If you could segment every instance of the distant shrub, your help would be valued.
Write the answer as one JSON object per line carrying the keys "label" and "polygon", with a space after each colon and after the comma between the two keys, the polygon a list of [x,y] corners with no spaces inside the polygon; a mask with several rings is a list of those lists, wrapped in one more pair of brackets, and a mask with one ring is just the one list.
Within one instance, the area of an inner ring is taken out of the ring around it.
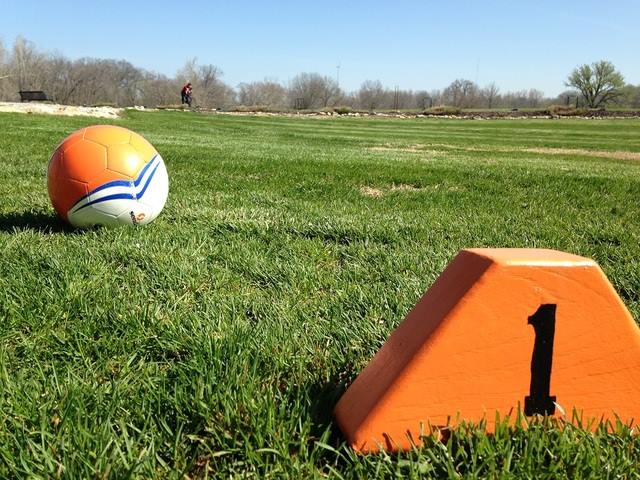
{"label": "distant shrub", "polygon": [[348,106],[336,106],[338,107],[334,107],[333,110],[334,112],[340,115],[343,115],[348,114],[352,112],[352,108]]}
{"label": "distant shrub", "polygon": [[569,114],[569,115],[573,114],[576,110],[575,107],[571,106],[559,105],[552,105],[549,107],[549,111],[551,114],[558,115],[565,115]]}
{"label": "distant shrub", "polygon": [[248,113],[253,112],[266,112],[271,111],[269,107],[265,105],[239,105],[234,107],[230,110],[237,112],[244,112]]}
{"label": "distant shrub", "polygon": [[593,112],[592,110],[581,108],[578,109],[572,106],[560,105],[551,105],[549,108],[549,113],[553,115],[562,116],[584,116],[588,115]]}
{"label": "distant shrub", "polygon": [[423,113],[426,115],[457,115],[461,113],[461,109],[457,107],[454,107],[442,105],[443,106],[437,106],[426,109]]}
{"label": "distant shrub", "polygon": [[229,110],[233,112],[250,113],[264,112],[265,113],[280,113],[284,110],[273,106],[263,105],[237,105]]}

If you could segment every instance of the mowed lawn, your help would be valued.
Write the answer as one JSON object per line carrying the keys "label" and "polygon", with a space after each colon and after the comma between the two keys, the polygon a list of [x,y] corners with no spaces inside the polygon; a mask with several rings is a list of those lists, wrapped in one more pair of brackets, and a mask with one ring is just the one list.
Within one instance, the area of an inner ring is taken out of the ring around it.
{"label": "mowed lawn", "polygon": [[339,396],[459,250],[468,247],[549,247],[596,259],[637,321],[640,317],[640,120],[494,120],[327,118],[283,118],[200,114],[187,112],[130,112],[114,123],[138,131],[154,144],[166,161],[170,179],[170,195],[162,215],[149,227],[78,231],[67,228],[56,218],[46,192],[47,159],[59,141],[77,128],[104,122],[98,119],[0,113],[0,477],[44,478],[281,478],[484,477],[639,478],[640,440],[626,428],[592,434],[573,428],[533,426],[526,431],[502,428],[490,437],[477,428],[460,429],[445,444],[428,440],[424,448],[400,455],[357,456],[347,447],[331,415]]}

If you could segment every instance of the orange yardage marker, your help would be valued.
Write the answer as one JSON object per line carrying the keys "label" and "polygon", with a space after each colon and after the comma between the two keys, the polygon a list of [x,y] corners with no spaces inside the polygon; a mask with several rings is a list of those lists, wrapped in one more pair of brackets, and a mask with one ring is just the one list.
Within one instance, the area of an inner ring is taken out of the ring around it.
{"label": "orange yardage marker", "polygon": [[496,412],[502,417],[515,414],[519,408],[527,415],[542,414],[571,417],[575,408],[585,422],[589,419],[640,421],[640,330],[600,268],[590,259],[556,251],[532,249],[469,249],[461,251],[413,309],[338,402],[334,413],[339,425],[353,448],[360,452],[407,449],[420,442],[420,436],[430,431],[430,426],[455,425],[457,421],[486,422],[489,430],[493,430]]}

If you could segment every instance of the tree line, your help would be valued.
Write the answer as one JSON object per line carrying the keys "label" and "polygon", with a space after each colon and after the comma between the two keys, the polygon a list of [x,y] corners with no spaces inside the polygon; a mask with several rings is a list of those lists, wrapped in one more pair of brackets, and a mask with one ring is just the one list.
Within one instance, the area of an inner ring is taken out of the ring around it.
{"label": "tree line", "polygon": [[[76,105],[102,105],[127,106],[140,105],[150,107],[173,105],[179,103],[181,86],[188,81],[193,84],[195,104],[202,107],[225,109],[240,107],[282,110],[292,109],[309,110],[341,107],[367,111],[380,110],[424,109],[444,105],[459,108],[539,108],[554,104],[598,107],[608,103],[633,108],[640,108],[640,87],[624,83],[623,78],[607,61],[575,68],[565,83],[569,89],[557,97],[549,98],[541,91],[533,88],[516,91],[501,92],[495,82],[480,86],[468,79],[457,79],[445,88],[428,90],[409,90],[387,87],[377,80],[365,80],[357,91],[345,92],[334,77],[308,72],[298,74],[285,84],[271,79],[241,83],[234,88],[223,81],[223,72],[215,65],[198,63],[195,59],[188,60],[173,77],[140,68],[124,60],[85,58],[71,60],[60,54],[42,51],[31,42],[19,36],[9,49],[0,40],[0,101],[19,101],[18,91],[43,90],[58,103]],[[595,94],[593,87],[601,80],[596,76],[605,72],[614,82],[607,91]],[[614,70],[599,71],[604,62]]]}

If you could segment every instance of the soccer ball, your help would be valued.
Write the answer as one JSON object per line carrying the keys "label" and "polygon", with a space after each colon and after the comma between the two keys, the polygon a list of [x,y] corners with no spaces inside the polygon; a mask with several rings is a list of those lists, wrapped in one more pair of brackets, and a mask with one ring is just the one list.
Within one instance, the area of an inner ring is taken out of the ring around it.
{"label": "soccer ball", "polygon": [[47,176],[49,195],[54,208],[61,217],[75,227],[88,227],[96,225],[113,226],[126,224],[143,225],[155,219],[162,210],[168,194],[168,176],[163,160],[153,146],[139,134],[118,126],[98,125],[77,130],[67,137],[55,150],[49,161]]}

